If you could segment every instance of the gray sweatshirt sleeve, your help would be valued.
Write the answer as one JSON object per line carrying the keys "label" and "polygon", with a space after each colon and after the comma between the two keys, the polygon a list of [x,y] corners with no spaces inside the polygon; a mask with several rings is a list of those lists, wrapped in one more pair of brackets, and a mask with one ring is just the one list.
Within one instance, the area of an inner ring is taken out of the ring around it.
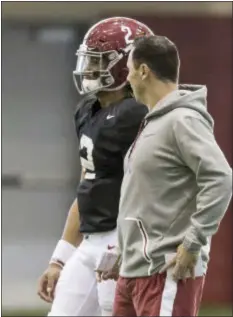
{"label": "gray sweatshirt sleeve", "polygon": [[196,211],[192,216],[190,226],[187,232],[183,243],[186,249],[194,252],[199,251],[201,247],[207,243],[207,238],[213,235],[217,232],[220,222],[226,211],[230,201],[232,193],[232,170],[227,161],[223,153],[216,142],[211,127],[205,119],[189,116],[177,120],[173,127],[173,131],[178,155],[183,162],[195,173],[198,189],[196,202],[197,206]]}

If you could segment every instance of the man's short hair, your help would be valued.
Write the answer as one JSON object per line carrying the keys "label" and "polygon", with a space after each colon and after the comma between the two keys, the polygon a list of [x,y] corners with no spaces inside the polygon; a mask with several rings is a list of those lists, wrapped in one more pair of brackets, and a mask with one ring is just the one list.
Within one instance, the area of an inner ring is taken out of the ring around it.
{"label": "man's short hair", "polygon": [[165,36],[153,35],[136,38],[134,42],[134,47],[132,55],[133,62],[136,69],[141,65],[139,64],[145,63],[155,75],[159,80],[166,81],[177,82],[179,77],[179,69],[180,65],[179,54],[176,45]]}

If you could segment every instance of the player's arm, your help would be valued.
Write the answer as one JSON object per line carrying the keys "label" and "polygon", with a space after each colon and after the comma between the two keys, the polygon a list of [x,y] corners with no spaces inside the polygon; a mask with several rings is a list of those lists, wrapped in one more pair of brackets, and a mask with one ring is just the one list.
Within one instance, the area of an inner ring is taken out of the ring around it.
{"label": "player's arm", "polygon": [[[77,197],[72,204],[69,210],[65,225],[62,236],[62,239],[66,241],[76,247],[81,243],[82,239],[82,235],[79,231],[80,223],[78,206]],[[82,172],[80,181],[82,181],[84,178],[85,173],[83,169]]]}
{"label": "player's arm", "polygon": [[[69,210],[65,225],[61,239],[58,243],[56,248],[51,258],[51,262],[55,262],[56,260],[60,261],[64,264],[72,254],[76,247],[81,243],[82,239],[82,235],[79,230],[80,226],[80,220],[79,216],[78,203],[77,199],[75,199],[72,204]],[[81,125],[86,113],[83,109],[85,108],[85,103],[87,102],[87,98],[83,98],[78,105],[77,109],[74,116],[74,121],[77,135],[78,139],[80,137],[79,132],[80,125]],[[84,179],[85,171],[82,167],[80,182]]]}
{"label": "player's arm", "polygon": [[[63,266],[73,253],[82,240],[82,235],[79,230],[80,226],[80,223],[78,206],[77,197],[72,204],[69,210],[65,225],[62,236],[57,245],[52,255],[50,263],[56,263],[62,266]],[[82,172],[80,182],[84,177],[85,171],[84,173],[83,169]]]}
{"label": "player's arm", "polygon": [[80,236],[78,231],[79,225],[79,215],[78,208],[77,199],[75,199],[70,208],[68,214],[63,232],[62,237],[61,239],[69,243],[75,247],[77,247],[80,243]]}
{"label": "player's arm", "polygon": [[[82,235],[79,231],[80,222],[79,221],[79,215],[77,199],[75,199],[69,210],[66,222],[61,239],[59,241],[54,251],[52,256],[48,267],[39,279],[38,285],[38,289],[37,293],[44,301],[48,302],[52,302],[54,297],[54,293],[56,284],[59,278],[61,270],[66,262],[72,255],[75,250],[82,240]],[[81,181],[84,176],[84,172],[82,172]]]}

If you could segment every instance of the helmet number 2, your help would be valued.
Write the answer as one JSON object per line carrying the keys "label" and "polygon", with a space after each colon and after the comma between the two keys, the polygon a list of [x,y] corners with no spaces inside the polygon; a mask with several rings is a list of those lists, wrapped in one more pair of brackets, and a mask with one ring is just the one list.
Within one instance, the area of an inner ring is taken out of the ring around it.
{"label": "helmet number 2", "polygon": [[80,159],[82,167],[86,170],[88,170],[91,172],[85,174],[85,178],[94,179],[95,177],[95,168],[93,160],[93,154],[92,156],[94,146],[93,143],[92,139],[85,135],[82,135],[80,141]]}
{"label": "helmet number 2", "polygon": [[126,33],[125,36],[125,41],[127,45],[130,44],[134,43],[133,42],[133,40],[131,39],[129,39],[132,34],[132,32],[130,28],[126,26],[122,25],[121,28],[122,31]]}

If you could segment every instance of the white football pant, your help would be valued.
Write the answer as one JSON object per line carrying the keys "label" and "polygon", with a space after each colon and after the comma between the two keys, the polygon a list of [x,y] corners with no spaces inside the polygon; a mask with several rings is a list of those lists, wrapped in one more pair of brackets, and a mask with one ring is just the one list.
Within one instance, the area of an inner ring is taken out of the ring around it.
{"label": "white football pant", "polygon": [[104,281],[100,283],[97,283],[94,270],[96,267],[97,262],[102,253],[106,250],[108,245],[115,246],[117,241],[117,237],[116,230],[107,232],[90,234],[85,234],[83,241],[65,265],[62,271],[55,290],[55,298],[52,305],[51,310],[48,316],[112,316],[113,303],[115,292],[116,282],[112,280]]}

